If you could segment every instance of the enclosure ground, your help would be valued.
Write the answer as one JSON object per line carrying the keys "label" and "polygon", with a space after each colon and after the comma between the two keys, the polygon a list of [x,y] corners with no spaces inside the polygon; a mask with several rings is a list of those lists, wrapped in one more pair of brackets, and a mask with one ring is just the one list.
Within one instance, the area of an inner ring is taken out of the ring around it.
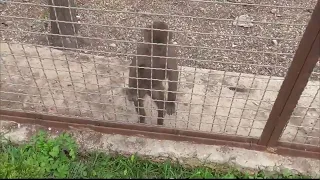
{"label": "enclosure ground", "polygon": [[[319,176],[320,161],[314,159],[283,157],[278,155],[235,148],[192,144],[185,142],[163,141],[148,139],[141,137],[132,137],[117,135],[108,135],[82,129],[75,129],[64,131],[60,129],[48,128],[36,125],[19,124],[12,122],[2,120],[0,121],[1,147],[0,153],[1,161],[0,176],[15,178],[28,177],[60,177],[79,178],[83,177],[110,178],[128,178],[151,177],[174,178],[237,178],[260,177],[265,178],[269,177],[280,178],[304,178],[299,173],[316,177]],[[39,162],[46,162],[48,158],[52,158],[58,166],[46,166],[49,171],[44,170]],[[51,138],[55,138],[55,140],[47,140],[42,136],[35,138],[30,138],[35,135],[39,135],[40,130],[47,132]],[[76,140],[81,155],[76,153],[78,149],[70,138],[66,136],[61,136],[65,132],[69,134]],[[5,144],[3,137],[13,143],[21,144],[21,146],[14,146],[11,144]],[[30,144],[29,148],[22,144]],[[114,152],[119,153],[123,155],[115,155]],[[45,148],[36,148],[39,146],[47,147]],[[16,158],[13,162],[11,158]],[[30,139],[37,140],[32,142]]]}
{"label": "enclosure ground", "polygon": [[[156,20],[166,21],[174,32],[174,42],[178,45],[178,57],[181,58],[180,65],[185,66],[225,71],[273,76],[284,76],[291,62],[293,56],[317,0],[283,0],[279,2],[271,0],[260,1],[250,0],[205,1],[177,0],[159,0],[155,1],[145,0],[115,0],[111,1],[99,0],[90,1],[84,0],[77,0],[79,23],[81,23],[79,35],[87,40],[79,44],[79,48],[85,52],[97,55],[112,56],[116,55],[130,57],[136,53],[136,41],[142,41],[141,30],[148,24]],[[9,3],[3,6],[0,21],[12,21],[11,25],[3,28],[2,40],[6,41],[33,44],[50,45],[46,33],[50,32],[50,22],[44,21],[49,17],[47,8],[39,5],[46,5],[47,1],[37,0],[31,0],[27,3],[23,2]],[[242,27],[233,25],[235,19],[242,15],[247,15],[254,21],[252,27]],[[313,70],[319,74],[313,74],[312,78],[319,77],[320,64]]]}

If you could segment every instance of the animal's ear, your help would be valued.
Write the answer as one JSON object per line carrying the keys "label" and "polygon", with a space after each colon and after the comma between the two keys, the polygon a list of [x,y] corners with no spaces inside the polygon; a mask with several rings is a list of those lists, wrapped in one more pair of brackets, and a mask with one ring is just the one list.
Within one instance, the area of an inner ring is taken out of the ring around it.
{"label": "animal's ear", "polygon": [[148,28],[143,30],[144,41],[149,42],[151,42],[151,30],[152,26],[150,25],[149,25],[145,28]]}

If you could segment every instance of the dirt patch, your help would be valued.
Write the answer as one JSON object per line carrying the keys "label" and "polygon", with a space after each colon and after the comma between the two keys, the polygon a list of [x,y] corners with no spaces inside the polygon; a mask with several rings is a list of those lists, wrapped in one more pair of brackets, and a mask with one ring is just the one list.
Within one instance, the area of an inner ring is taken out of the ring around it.
{"label": "dirt patch", "polygon": [[[296,48],[317,0],[302,1],[298,0],[285,0],[278,2],[269,0],[265,1],[246,0],[238,1],[230,0],[224,1],[209,1],[201,2],[197,1],[167,0],[152,1],[148,0],[115,0],[111,1],[97,0],[77,0],[79,22],[81,23],[79,35],[87,38],[87,43],[78,46],[85,52],[98,55],[111,56],[119,55],[124,56],[131,56],[135,54],[136,42],[142,40],[140,36],[141,29],[154,20],[163,20],[167,22],[171,29],[175,31],[174,41],[179,45],[178,52],[180,59],[180,65],[201,68],[237,72],[276,76],[284,76],[291,61]],[[44,20],[49,17],[47,8],[39,5],[46,5],[46,1],[40,0],[30,0],[26,3],[21,0],[1,6],[0,22],[9,21],[13,22],[8,26],[0,25],[3,30],[2,40],[22,43],[48,45],[46,33],[50,31],[50,24]],[[241,27],[233,25],[235,19],[242,15],[248,15],[253,21],[251,27]],[[318,64],[314,71],[313,78],[319,77],[320,65]]]}

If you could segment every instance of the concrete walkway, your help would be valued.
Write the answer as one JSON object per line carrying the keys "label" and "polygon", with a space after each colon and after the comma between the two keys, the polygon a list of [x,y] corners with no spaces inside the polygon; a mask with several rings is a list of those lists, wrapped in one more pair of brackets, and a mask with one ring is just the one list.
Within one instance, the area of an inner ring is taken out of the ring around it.
{"label": "concrete walkway", "polygon": [[[137,117],[133,104],[126,100],[123,88],[127,82],[129,60],[123,57],[106,57],[72,53],[65,53],[61,51],[44,47],[22,46],[18,44],[11,44],[1,43],[1,108],[5,108],[71,116],[78,116],[103,121],[114,121],[126,123],[137,123]],[[189,67],[178,67],[181,71],[180,75],[177,114],[172,116],[166,116],[165,126],[175,128],[254,137],[260,136],[283,80],[282,77],[257,76],[250,74],[242,74],[231,72],[216,71],[205,69],[197,69]],[[320,104],[319,81],[310,81],[289,124],[281,139],[285,141],[311,144],[320,147],[320,134],[319,125]],[[156,108],[148,97],[144,107],[152,107],[146,111],[149,118],[145,121],[149,124],[156,124]]]}

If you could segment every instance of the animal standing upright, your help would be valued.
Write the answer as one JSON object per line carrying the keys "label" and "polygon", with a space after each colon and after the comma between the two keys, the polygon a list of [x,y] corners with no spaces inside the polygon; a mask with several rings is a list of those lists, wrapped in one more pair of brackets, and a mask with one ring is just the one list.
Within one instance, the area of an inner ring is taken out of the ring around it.
{"label": "animal standing upright", "polygon": [[[151,96],[158,108],[158,112],[157,125],[163,125],[165,112],[171,116],[175,111],[175,106],[177,86],[177,82],[179,73],[177,70],[177,63],[175,47],[172,44],[172,39],[173,33],[168,31],[168,25],[163,22],[156,21],[151,25],[148,26],[146,30],[143,31],[144,39],[144,43],[139,43],[137,49],[137,56],[132,61],[129,72],[129,88],[127,92],[129,100],[134,102],[136,111],[139,115],[139,122],[144,124],[146,115],[144,107],[144,102],[143,98],[147,95]],[[162,83],[166,78],[169,80],[168,85],[167,101],[165,101],[164,87]],[[149,69],[151,68],[158,68],[156,69]],[[151,43],[157,43],[155,44],[149,44]],[[142,79],[136,79],[138,78],[144,78]]]}

